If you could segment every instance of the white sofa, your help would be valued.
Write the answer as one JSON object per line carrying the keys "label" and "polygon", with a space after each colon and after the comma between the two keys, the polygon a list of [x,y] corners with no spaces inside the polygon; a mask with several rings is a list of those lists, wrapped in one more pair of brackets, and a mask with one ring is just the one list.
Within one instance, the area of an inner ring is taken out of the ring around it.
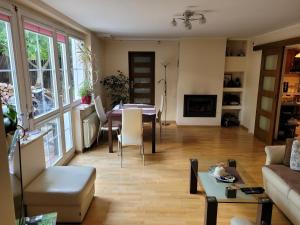
{"label": "white sofa", "polygon": [[264,186],[266,192],[276,205],[276,206],[280,208],[293,224],[300,225],[300,172],[294,171],[288,167],[282,164],[285,153],[285,146],[283,145],[277,146],[265,146],[266,158],[266,165],[262,169],[263,178]]}

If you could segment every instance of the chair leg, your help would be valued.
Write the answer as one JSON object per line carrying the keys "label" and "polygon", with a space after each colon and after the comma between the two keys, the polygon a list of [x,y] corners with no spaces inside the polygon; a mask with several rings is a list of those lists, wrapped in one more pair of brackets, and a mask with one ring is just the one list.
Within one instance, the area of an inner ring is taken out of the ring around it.
{"label": "chair leg", "polygon": [[142,144],[142,154],[143,166],[145,165],[144,152],[144,144]]}
{"label": "chair leg", "polygon": [[121,149],[120,153],[121,157],[120,156],[121,160],[121,167],[122,169],[123,159],[123,155],[122,142],[121,145],[120,149]]}
{"label": "chair leg", "polygon": [[159,122],[160,124],[160,138],[161,140],[162,129],[162,125],[161,118]]}
{"label": "chair leg", "polygon": [[120,143],[118,139],[118,146],[117,155],[120,156]]}
{"label": "chair leg", "polygon": [[101,125],[99,125],[99,127],[97,137],[97,146],[99,143],[99,137],[101,133]]}

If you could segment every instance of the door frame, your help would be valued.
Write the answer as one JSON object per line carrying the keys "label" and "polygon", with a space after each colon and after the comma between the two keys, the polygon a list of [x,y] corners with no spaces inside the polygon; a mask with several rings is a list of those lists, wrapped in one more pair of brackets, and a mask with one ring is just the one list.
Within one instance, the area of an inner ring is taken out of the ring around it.
{"label": "door frame", "polygon": [[[268,50],[274,49],[283,48],[283,52],[280,61],[281,59],[280,74],[278,80],[278,85],[274,84],[278,89],[278,94],[276,98],[276,107],[273,106],[273,108],[275,116],[275,120],[277,120],[278,115],[277,117],[278,111],[278,107],[280,99],[280,90],[282,79],[282,74],[284,66],[283,64],[284,62],[284,57],[285,47],[291,45],[300,44],[300,37],[293,37],[295,38],[291,38],[278,41],[264,44],[258,45],[253,46],[253,51]],[[270,122],[274,125],[272,129],[271,128],[271,132],[270,136],[273,138],[266,140],[266,144],[273,144],[275,131],[277,121],[272,121]],[[263,55],[262,57],[261,66],[260,70],[259,87],[259,91],[261,87],[260,88],[262,76],[261,73],[263,65]],[[257,114],[258,110],[259,109],[256,109],[255,127],[258,120]],[[259,102],[259,95],[258,93],[257,100],[257,107],[260,105]]]}
{"label": "door frame", "polygon": [[151,105],[155,105],[155,52],[153,51],[128,51],[128,63],[129,69],[128,67],[129,77],[129,88],[130,102],[134,101],[133,100],[133,99],[132,86],[133,78],[131,75],[133,71],[132,70],[132,66],[131,66],[133,62],[131,60],[131,55],[136,54],[142,56],[146,54],[147,56],[151,55],[153,62],[152,68],[151,68],[153,72],[151,77],[153,82],[152,83],[151,87],[153,91],[151,98]]}

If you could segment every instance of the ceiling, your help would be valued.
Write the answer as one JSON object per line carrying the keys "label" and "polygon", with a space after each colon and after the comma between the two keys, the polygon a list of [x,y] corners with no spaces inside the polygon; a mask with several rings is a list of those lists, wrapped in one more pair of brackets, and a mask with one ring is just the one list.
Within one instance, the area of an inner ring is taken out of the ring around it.
{"label": "ceiling", "polygon": [[[300,22],[300,0],[75,0],[42,0],[42,1],[89,29],[96,32],[101,36],[112,36],[118,38],[173,38],[198,36],[211,37],[250,37],[287,26],[295,24]],[[176,27],[171,26],[170,22],[174,14],[181,13],[189,6],[197,6],[196,9],[209,10],[213,11],[206,14],[207,23],[203,25],[194,22],[192,30],[186,30],[181,23]]]}

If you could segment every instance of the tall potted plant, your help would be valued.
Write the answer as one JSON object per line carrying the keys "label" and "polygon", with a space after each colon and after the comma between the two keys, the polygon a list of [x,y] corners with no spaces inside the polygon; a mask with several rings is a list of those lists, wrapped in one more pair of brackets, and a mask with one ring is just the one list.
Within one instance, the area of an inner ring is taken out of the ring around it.
{"label": "tall potted plant", "polygon": [[111,104],[112,108],[121,102],[125,103],[129,102],[129,78],[122,73],[122,72],[118,70],[116,75],[112,75],[104,77],[100,82],[103,86],[111,99]]}
{"label": "tall potted plant", "polygon": [[97,82],[98,78],[98,71],[94,63],[96,60],[95,61],[95,56],[89,48],[84,44],[82,44],[79,48],[80,59],[85,69],[85,77],[83,82],[80,87],[79,92],[79,93],[81,97],[81,102],[84,104],[89,104],[91,103],[92,95],[94,92],[94,84]]}

